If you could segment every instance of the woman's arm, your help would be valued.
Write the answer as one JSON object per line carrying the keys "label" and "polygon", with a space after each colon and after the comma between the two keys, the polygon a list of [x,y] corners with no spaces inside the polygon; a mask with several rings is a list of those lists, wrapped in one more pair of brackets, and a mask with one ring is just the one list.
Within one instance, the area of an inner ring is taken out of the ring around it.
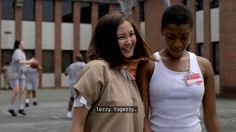
{"label": "woman's arm", "polygon": [[149,96],[149,82],[153,71],[154,65],[155,64],[151,61],[146,61],[148,62],[142,62],[138,65],[137,70],[136,81],[139,88],[144,105],[145,112],[144,127],[144,132],[151,132],[151,129],[149,123],[149,109],[150,105]]}
{"label": "woman's arm", "polygon": [[216,96],[214,82],[214,72],[211,64],[207,59],[200,57],[198,57],[198,61],[200,65],[201,69],[202,72],[204,77],[205,91],[203,98],[203,107],[204,117],[204,121],[206,128],[207,132],[220,132],[220,129],[217,117],[216,108]]}
{"label": "woman's arm", "polygon": [[21,59],[23,60],[19,60],[19,63],[24,64],[30,64],[37,61],[35,58],[32,58],[28,60]]}
{"label": "woman's arm", "polygon": [[85,124],[87,116],[89,110],[84,107],[74,107],[74,110],[72,120],[71,132],[84,132],[85,130]]}

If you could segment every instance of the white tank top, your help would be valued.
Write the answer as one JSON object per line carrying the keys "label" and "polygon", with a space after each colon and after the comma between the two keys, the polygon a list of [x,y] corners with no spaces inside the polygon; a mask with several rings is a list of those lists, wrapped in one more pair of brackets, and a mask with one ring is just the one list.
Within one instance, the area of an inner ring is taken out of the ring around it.
{"label": "white tank top", "polygon": [[190,61],[190,72],[179,72],[173,71],[167,68],[163,63],[158,52],[154,54],[159,62],[155,62],[155,66],[154,71],[149,84],[149,90],[151,110],[150,117],[151,127],[154,132],[201,132],[201,126],[199,116],[200,118],[200,109],[204,92],[204,80],[201,71],[197,62],[196,55],[190,52],[189,51]]}

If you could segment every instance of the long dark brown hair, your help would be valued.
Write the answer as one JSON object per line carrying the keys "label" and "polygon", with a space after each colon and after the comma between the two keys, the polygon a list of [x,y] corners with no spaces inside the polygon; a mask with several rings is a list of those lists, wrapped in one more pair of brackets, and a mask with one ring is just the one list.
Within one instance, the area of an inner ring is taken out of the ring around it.
{"label": "long dark brown hair", "polygon": [[14,45],[14,49],[18,49],[21,43],[21,40],[15,40]]}
{"label": "long dark brown hair", "polygon": [[124,57],[121,52],[118,44],[117,33],[117,29],[120,24],[124,23],[124,21],[128,21],[133,27],[137,40],[133,56],[128,60],[134,60],[138,59],[143,58],[154,60],[151,49],[148,47],[136,25],[131,17],[124,13],[119,11],[118,11],[106,15],[100,18],[94,31],[92,37],[88,51],[88,60],[90,61],[96,59],[102,59],[106,60],[109,64],[111,68],[113,68],[125,64],[129,63]]}

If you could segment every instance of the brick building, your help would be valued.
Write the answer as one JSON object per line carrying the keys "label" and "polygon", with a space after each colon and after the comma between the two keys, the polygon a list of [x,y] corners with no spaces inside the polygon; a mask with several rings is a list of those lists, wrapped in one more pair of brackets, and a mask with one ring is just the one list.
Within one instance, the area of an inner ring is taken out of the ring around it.
{"label": "brick building", "polygon": [[[13,50],[13,44],[16,39],[22,39],[26,44],[26,53],[28,57],[35,55],[38,60],[42,63],[43,69],[41,83],[41,87],[64,87],[68,86],[67,79],[64,75],[65,68],[72,62],[75,55],[80,52],[84,55],[88,47],[93,29],[96,24],[98,19],[106,13],[121,9],[117,0],[0,0],[0,15],[1,21],[0,28],[1,32],[0,41],[0,66],[9,61]],[[236,10],[236,4],[231,0],[221,2],[224,0],[170,0],[170,4],[180,3],[185,4],[189,7],[193,14],[195,19],[195,23],[194,32],[189,50],[207,58],[211,61],[214,68],[216,81],[217,92],[227,96],[236,95],[236,68],[236,61],[229,61],[229,58],[236,58],[236,47],[234,44],[236,41],[236,37],[234,37],[236,26],[236,17],[234,13]],[[137,0],[132,13],[147,41],[154,51],[160,50],[163,45],[163,40],[160,31],[160,24],[161,16],[164,10],[164,0]]]}

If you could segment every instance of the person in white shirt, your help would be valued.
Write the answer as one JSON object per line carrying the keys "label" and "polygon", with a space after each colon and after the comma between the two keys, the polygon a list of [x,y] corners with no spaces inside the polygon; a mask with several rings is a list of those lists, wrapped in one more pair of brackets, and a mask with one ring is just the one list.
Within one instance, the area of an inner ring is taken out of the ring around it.
{"label": "person in white shirt", "polygon": [[30,96],[32,96],[32,100],[33,100],[32,104],[35,106],[38,105],[37,98],[37,94],[39,83],[39,74],[42,69],[41,65],[39,63],[37,67],[34,67],[30,66],[26,68],[26,93],[25,106],[28,107],[29,107],[30,100]]}
{"label": "person in white shirt", "polygon": [[83,56],[80,54],[79,53],[76,57],[76,62],[73,63],[69,65],[65,72],[65,75],[68,76],[69,80],[69,86],[70,96],[69,100],[68,105],[66,116],[69,119],[73,118],[72,117],[72,109],[74,101],[75,94],[74,87],[73,87],[75,84],[77,78],[80,72],[85,65],[86,65],[84,61],[83,63]]}
{"label": "person in white shirt", "polygon": [[140,64],[137,69],[137,82],[141,92],[142,98],[144,102],[146,118],[145,119],[145,132],[201,132],[202,130],[200,119],[200,112],[201,104],[203,104],[204,121],[207,132],[220,132],[219,124],[217,117],[215,99],[216,94],[214,87],[214,73],[211,64],[208,60],[186,50],[190,43],[193,26],[193,19],[191,13],[186,6],[177,4],[178,5],[173,5],[166,9],[162,17],[161,28],[161,32],[165,40],[165,47],[160,51],[155,53],[154,55],[157,61],[150,61]]}
{"label": "person in white shirt", "polygon": [[24,49],[25,46],[23,41],[16,40],[14,44],[14,49],[15,49],[13,54],[12,57],[9,70],[9,77],[10,85],[13,90],[13,94],[11,99],[11,103],[8,109],[8,112],[13,116],[17,116],[16,111],[15,113],[14,107],[17,97],[18,96],[19,96],[20,108],[18,111],[19,114],[26,115],[24,108],[25,106],[25,68],[26,64],[30,64],[35,62],[35,59],[33,58],[26,60]]}

